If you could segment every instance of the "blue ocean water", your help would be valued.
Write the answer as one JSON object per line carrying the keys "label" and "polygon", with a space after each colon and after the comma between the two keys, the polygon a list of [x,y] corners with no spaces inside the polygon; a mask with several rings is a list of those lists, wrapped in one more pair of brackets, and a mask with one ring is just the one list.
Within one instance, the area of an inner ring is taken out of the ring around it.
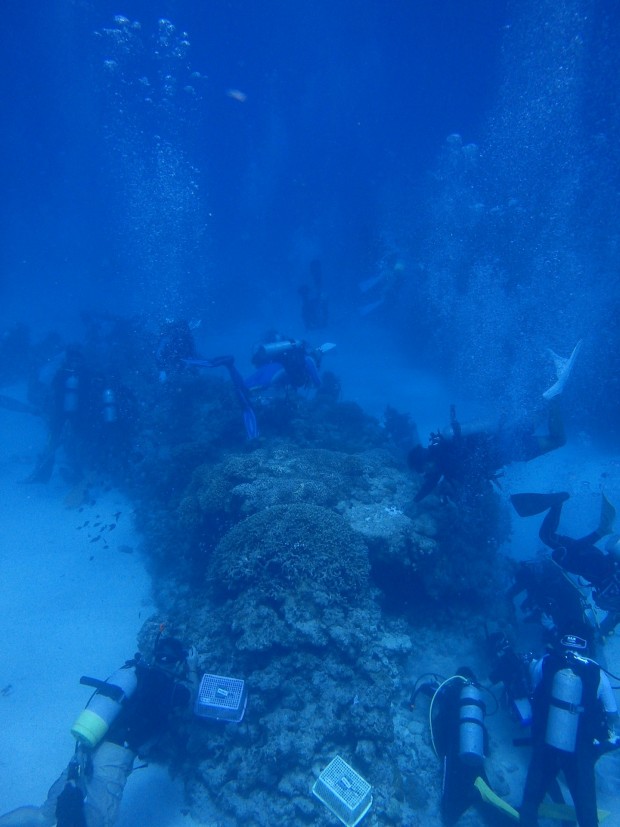
{"label": "blue ocean water", "polygon": [[[411,415],[424,442],[427,432],[445,424],[452,401],[465,419],[517,416],[535,406],[554,377],[547,348],[566,356],[580,339],[584,344],[563,401],[569,435],[611,451],[619,434],[620,187],[620,13],[613,2],[532,0],[310,2],[197,0],[111,3],[106,0],[61,0],[50,5],[6,0],[2,11],[0,88],[5,111],[0,138],[1,171],[0,330],[26,323],[35,342],[51,331],[66,340],[84,340],[86,317],[136,318],[155,335],[166,319],[200,319],[195,335],[201,354],[233,353],[248,371],[252,346],[268,329],[338,346],[323,364],[341,376],[343,395],[379,417],[388,403]],[[300,287],[312,284],[312,262],[318,260],[329,316],[317,327],[304,325]]]}
{"label": "blue ocean water", "polygon": [[241,325],[250,339],[269,326],[300,330],[299,287],[308,278],[309,261],[320,258],[334,336],[345,339],[349,329],[366,325],[369,341],[384,330],[410,363],[456,378],[467,396],[497,397],[498,382],[508,405],[517,405],[528,382],[539,382],[543,347],[567,350],[584,337],[582,421],[613,428],[619,393],[612,366],[616,360],[618,163],[617,18],[613,4],[476,2],[331,4],[325,3],[152,3],[62,2],[43,10],[8,0],[3,15],[2,90],[6,108],[0,155],[3,170],[2,323],[26,320],[37,329],[59,329],[80,335],[79,311],[142,312],[154,321],[189,313],[202,318],[206,339]]}

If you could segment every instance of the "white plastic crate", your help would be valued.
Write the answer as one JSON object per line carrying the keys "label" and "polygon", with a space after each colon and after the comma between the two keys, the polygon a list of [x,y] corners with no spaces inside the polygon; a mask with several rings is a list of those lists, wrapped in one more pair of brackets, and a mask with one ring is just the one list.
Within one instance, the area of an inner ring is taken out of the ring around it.
{"label": "white plastic crate", "polygon": [[194,714],[200,717],[235,722],[240,722],[243,718],[247,703],[247,693],[244,680],[210,674],[203,674],[194,708]]}
{"label": "white plastic crate", "polygon": [[336,756],[321,773],[312,788],[313,794],[329,808],[346,827],[353,827],[366,815],[372,804],[371,786],[340,757]]}

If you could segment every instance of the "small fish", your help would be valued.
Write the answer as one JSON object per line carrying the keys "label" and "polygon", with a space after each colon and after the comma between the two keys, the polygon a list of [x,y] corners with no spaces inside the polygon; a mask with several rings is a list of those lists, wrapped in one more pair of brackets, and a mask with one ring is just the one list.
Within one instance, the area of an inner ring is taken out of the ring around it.
{"label": "small fish", "polygon": [[106,530],[107,527],[104,523],[99,529],[99,533],[104,532],[102,531]]}
{"label": "small fish", "polygon": [[107,528],[108,528],[108,531],[111,531],[115,529],[116,528],[116,524],[109,524]]}
{"label": "small fish", "polygon": [[118,550],[122,553],[128,554],[132,554],[134,550],[133,547],[126,545],[119,545]]}
{"label": "small fish", "polygon": [[119,511],[115,513],[111,516],[115,517],[116,522],[118,522],[118,520],[122,513],[123,512]]}
{"label": "small fish", "polygon": [[93,543],[98,541],[101,539],[101,535],[97,535],[97,536],[91,539],[90,542],[91,543]]}
{"label": "small fish", "polygon": [[0,694],[4,697],[6,697],[11,694],[13,690],[13,686],[10,683],[6,685],[0,690]]}
{"label": "small fish", "polygon": [[231,88],[231,89],[226,90],[226,94],[228,97],[241,103],[245,102],[247,99],[247,94],[240,90]]}

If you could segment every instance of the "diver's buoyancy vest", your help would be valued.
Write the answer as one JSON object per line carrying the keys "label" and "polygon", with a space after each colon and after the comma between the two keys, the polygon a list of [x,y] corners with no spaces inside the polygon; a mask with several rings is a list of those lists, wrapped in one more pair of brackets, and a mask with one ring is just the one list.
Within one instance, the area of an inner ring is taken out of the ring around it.
{"label": "diver's buoyancy vest", "polygon": [[484,725],[485,707],[480,689],[474,683],[466,683],[461,690],[459,698],[459,756],[462,761],[471,765],[483,764],[484,756],[485,729]]}

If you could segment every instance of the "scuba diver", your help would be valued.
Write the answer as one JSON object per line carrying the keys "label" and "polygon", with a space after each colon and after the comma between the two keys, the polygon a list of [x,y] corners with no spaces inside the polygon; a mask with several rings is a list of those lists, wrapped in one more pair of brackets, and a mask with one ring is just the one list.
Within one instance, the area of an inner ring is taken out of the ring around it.
{"label": "scuba diver", "polygon": [[618,539],[613,537],[606,553],[597,547],[596,543],[612,533],[616,513],[615,509],[603,493],[598,528],[581,538],[576,539],[557,533],[563,505],[570,495],[565,492],[547,494],[529,493],[511,495],[510,499],[519,516],[527,517],[547,512],[539,530],[539,537],[544,544],[552,549],[551,558],[562,570],[586,580],[593,589],[592,596],[594,603],[608,614],[601,625],[601,631],[605,634],[612,630],[620,618],[620,558],[615,552]]}
{"label": "scuba diver", "polygon": [[511,427],[496,429],[484,426],[462,426],[457,419],[454,405],[450,410],[450,425],[447,432],[438,431],[430,435],[428,449],[416,444],[408,453],[408,466],[424,477],[413,502],[422,502],[443,480],[454,498],[463,493],[478,493],[499,478],[499,473],[504,466],[514,461],[528,461],[563,446],[566,440],[558,400],[552,400],[549,404],[548,432],[543,435],[534,434],[531,423],[518,423]]}
{"label": "scuba diver", "polygon": [[270,388],[292,388],[296,390],[303,387],[319,388],[321,384],[319,369],[322,355],[336,346],[328,343],[312,349],[303,341],[283,337],[276,333],[269,333],[264,341],[255,347],[252,359],[256,371],[244,379],[239,372],[235,365],[234,357],[229,355],[208,359],[185,359],[188,364],[207,367],[225,367],[228,371],[243,412],[244,423],[248,439],[255,439],[260,435],[251,396],[254,391],[263,391]]}
{"label": "scuba diver", "polygon": [[[445,680],[441,681],[435,677],[430,681],[415,687],[412,703],[420,692],[431,695],[429,718],[433,748],[443,765],[443,775],[441,809],[443,823],[448,826],[455,824],[469,807],[476,806],[486,824],[508,824],[514,811],[494,793],[489,785],[484,766],[485,755],[488,751],[488,736],[484,721],[486,706],[483,696],[483,690],[477,682],[474,673],[467,667],[460,667],[456,674]],[[482,803],[492,807],[479,807]]]}
{"label": "scuba diver", "polygon": [[75,753],[67,767],[50,788],[46,801],[40,807],[24,806],[0,816],[0,827],[112,827],[116,823],[125,786],[136,757],[153,744],[165,733],[173,713],[190,708],[197,685],[195,650],[185,648],[181,641],[172,637],[162,637],[160,633],[155,645],[152,665],[147,664],[138,654],[105,681],[82,676],[80,683],[96,689],[86,707],[78,717],[71,730],[76,740]]}
{"label": "scuba diver", "polygon": [[450,435],[444,435],[440,430],[430,435],[428,448],[424,448],[419,444],[410,450],[408,457],[408,464],[411,469],[423,475],[423,481],[414,498],[414,502],[419,502],[426,498],[443,479],[453,495],[457,496],[463,489],[477,491],[482,483],[485,487],[488,481],[494,478],[497,465],[491,455],[492,447],[492,436],[484,430],[465,435],[456,417],[455,405],[450,407]]}
{"label": "scuba diver", "polygon": [[327,327],[329,314],[327,297],[323,291],[321,260],[315,259],[310,262],[310,270],[311,284],[304,284],[300,286],[298,292],[301,297],[302,303],[301,315],[306,331],[322,329]]}
{"label": "scuba diver", "polygon": [[45,406],[48,423],[48,434],[46,447],[39,457],[34,471],[24,480],[28,483],[49,483],[55,464],[56,452],[67,436],[83,437],[91,426],[93,421],[92,398],[92,378],[86,366],[81,348],[76,345],[68,345],[65,351],[63,361],[53,376]]}
{"label": "scuba diver", "polygon": [[596,630],[596,621],[590,618],[591,612],[588,603],[577,587],[549,557],[541,556],[534,559],[519,562],[515,567],[513,583],[506,595],[514,610],[514,599],[525,592],[524,597],[518,605],[521,615],[520,620],[527,623],[539,623],[543,630],[543,639],[550,643],[556,638],[559,629],[568,628],[579,630],[581,635],[593,643]]}
{"label": "scuba diver", "polygon": [[528,418],[496,427],[479,423],[463,425],[457,420],[455,407],[451,406],[449,428],[431,433],[427,449],[419,444],[411,449],[408,456],[408,465],[414,471],[423,475],[423,481],[413,501],[420,502],[434,490],[442,479],[457,497],[462,492],[476,494],[490,483],[498,480],[498,473],[505,465],[520,461],[526,462],[563,446],[566,439],[559,398],[573,367],[581,346],[579,341],[569,358],[565,359],[550,351],[556,367],[557,380],[542,396],[548,402],[547,432],[542,434],[537,433],[533,422]]}
{"label": "scuba diver", "polygon": [[[34,471],[23,481],[27,483],[48,483],[55,467],[58,448],[63,448],[71,474],[76,480],[83,479],[86,471],[95,468],[105,472],[116,473],[124,467],[128,456],[133,423],[137,414],[137,408],[129,390],[117,380],[87,366],[81,346],[71,345],[65,349],[63,361],[53,376],[41,413],[47,418],[48,432],[46,446],[39,456]],[[22,406],[23,412],[40,413],[35,409]]]}
{"label": "scuba diver", "polygon": [[612,688],[606,675],[597,663],[586,656],[587,642],[582,638],[573,634],[565,634],[547,654],[532,664],[531,673],[534,690],[532,698],[532,730],[533,750],[528,769],[520,812],[520,823],[525,827],[538,827],[539,807],[559,772],[563,773],[574,804],[577,823],[582,827],[596,827],[599,823],[596,800],[595,763],[601,753],[620,746],[620,739],[617,734],[618,712]]}
{"label": "scuba diver", "polygon": [[531,658],[529,653],[524,655],[517,652],[508,637],[501,630],[489,633],[485,626],[487,649],[492,661],[492,670],[489,675],[490,682],[494,685],[502,683],[504,692],[503,700],[513,716],[523,728],[529,726],[531,722],[531,715],[529,669]]}

